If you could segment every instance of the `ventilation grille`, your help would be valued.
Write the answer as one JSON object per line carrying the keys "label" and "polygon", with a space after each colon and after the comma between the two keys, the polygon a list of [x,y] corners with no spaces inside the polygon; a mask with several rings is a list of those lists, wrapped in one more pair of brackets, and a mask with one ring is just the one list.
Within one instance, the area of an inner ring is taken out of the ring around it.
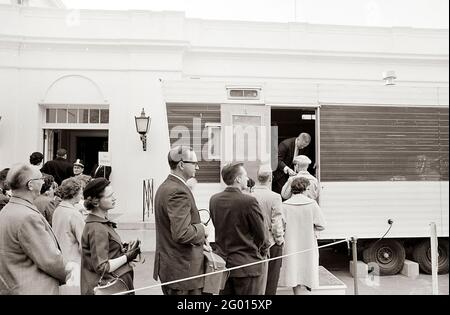
{"label": "ventilation grille", "polygon": [[252,100],[256,100],[260,99],[260,90],[258,89],[237,88],[236,88],[228,88],[227,91],[227,95],[228,99],[238,99],[242,100],[243,99]]}

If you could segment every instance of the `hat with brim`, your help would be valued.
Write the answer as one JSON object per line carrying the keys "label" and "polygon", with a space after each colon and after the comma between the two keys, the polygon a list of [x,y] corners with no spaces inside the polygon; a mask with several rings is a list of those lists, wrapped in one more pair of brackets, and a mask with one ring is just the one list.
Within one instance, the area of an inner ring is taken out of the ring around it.
{"label": "hat with brim", "polygon": [[83,168],[84,168],[84,164],[82,160],[78,159],[76,159],[76,161],[72,164],[75,166],[79,166]]}

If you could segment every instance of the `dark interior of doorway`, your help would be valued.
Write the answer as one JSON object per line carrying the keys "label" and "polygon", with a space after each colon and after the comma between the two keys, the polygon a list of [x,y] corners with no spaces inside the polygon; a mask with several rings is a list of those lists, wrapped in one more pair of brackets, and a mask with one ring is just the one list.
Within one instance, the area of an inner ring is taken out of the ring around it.
{"label": "dark interior of doorway", "polygon": [[283,108],[271,108],[271,126],[278,126],[278,144],[287,138],[297,137],[300,133],[305,132],[311,135],[311,156],[309,156],[312,162],[308,170],[313,176],[316,176],[315,171],[316,156],[315,155],[316,150],[315,139],[315,118],[315,109]]}
{"label": "dark interior of doorway", "polygon": [[65,148],[68,153],[68,161],[73,162],[77,159],[83,160],[85,165],[84,174],[90,175],[98,160],[98,151],[108,152],[108,130],[55,130],[54,136],[53,149],[55,155],[58,148]]}

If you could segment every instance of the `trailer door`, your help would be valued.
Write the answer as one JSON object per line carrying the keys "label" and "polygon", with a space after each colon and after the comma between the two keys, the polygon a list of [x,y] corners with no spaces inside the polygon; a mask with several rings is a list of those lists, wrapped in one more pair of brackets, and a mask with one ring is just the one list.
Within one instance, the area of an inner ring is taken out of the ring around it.
{"label": "trailer door", "polygon": [[262,105],[232,105],[226,104],[221,106],[221,119],[222,125],[221,140],[221,168],[227,163],[233,161],[242,161],[247,171],[250,178],[256,180],[257,170],[261,164],[270,164],[270,156],[271,152],[270,147],[271,136],[270,127],[270,107]]}

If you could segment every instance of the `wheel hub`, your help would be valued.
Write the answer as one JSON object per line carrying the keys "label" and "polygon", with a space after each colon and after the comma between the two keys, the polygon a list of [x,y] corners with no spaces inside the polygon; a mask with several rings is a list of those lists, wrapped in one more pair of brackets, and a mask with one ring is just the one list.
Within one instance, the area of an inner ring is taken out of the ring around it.
{"label": "wheel hub", "polygon": [[393,252],[391,248],[385,246],[383,247],[382,247],[378,250],[377,255],[378,261],[383,264],[387,264],[391,262],[392,262],[393,256]]}

